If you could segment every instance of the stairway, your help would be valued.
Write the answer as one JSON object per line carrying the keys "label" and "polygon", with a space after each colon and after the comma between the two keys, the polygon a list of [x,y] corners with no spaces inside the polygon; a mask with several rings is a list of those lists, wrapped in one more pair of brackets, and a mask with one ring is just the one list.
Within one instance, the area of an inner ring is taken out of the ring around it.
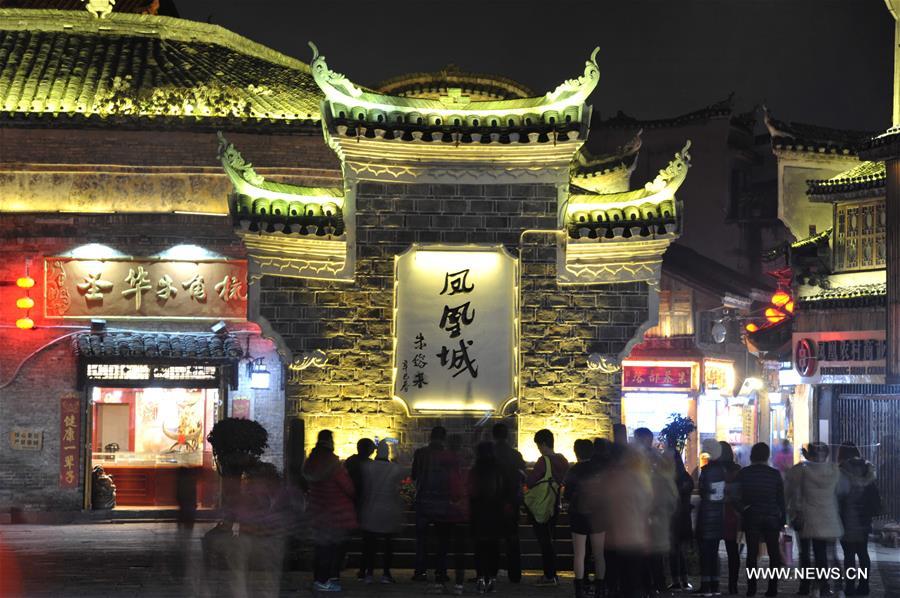
{"label": "stairway", "polygon": [[[394,558],[392,567],[396,569],[413,569],[415,554],[415,512],[407,511],[401,531],[394,539]],[[539,546],[527,517],[522,513],[519,523],[519,531],[522,566],[523,570],[542,570],[542,564]],[[568,525],[568,515],[562,512],[558,518],[554,536],[557,555],[557,569],[561,571],[571,570],[573,557],[571,537]],[[358,535],[353,537],[348,547],[346,570],[351,571],[359,569],[362,544],[361,539]],[[433,557],[436,546],[436,535],[432,526],[429,530],[429,568],[433,567]],[[471,541],[466,542],[466,569],[474,569],[473,547]],[[501,541],[501,570],[506,568],[503,543]],[[380,552],[383,546],[379,546],[376,558],[376,573],[381,563]],[[448,566],[452,567],[452,556],[448,561]],[[467,531],[469,524],[463,524]]]}

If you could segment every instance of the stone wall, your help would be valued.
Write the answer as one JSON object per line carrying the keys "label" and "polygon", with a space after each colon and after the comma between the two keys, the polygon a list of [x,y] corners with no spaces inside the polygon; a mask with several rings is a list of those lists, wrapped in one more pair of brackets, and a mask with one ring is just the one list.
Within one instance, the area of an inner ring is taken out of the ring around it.
{"label": "stone wall", "polygon": [[[295,353],[321,348],[329,357],[325,368],[302,370],[288,387],[286,414],[304,417],[306,424],[306,444],[309,449],[319,429],[335,430],[337,450],[343,457],[353,453],[356,440],[363,435],[399,438],[404,455],[423,443],[436,418],[409,418],[403,405],[391,399],[392,338],[391,333],[394,256],[406,250],[411,243],[503,243],[513,256],[518,254],[519,235],[526,229],[557,229],[558,189],[553,185],[461,185],[378,183],[361,182],[357,188],[357,253],[356,280],[350,283],[265,277],[261,282],[260,311]],[[608,434],[611,422],[618,419],[618,378],[588,371],[586,363],[589,352],[617,353],[647,318],[647,289],[645,284],[627,284],[560,287],[556,282],[556,239],[551,235],[527,236],[523,260],[521,399],[517,416],[521,447],[533,457],[530,434],[546,425],[561,435],[560,448],[570,452],[574,437]],[[485,427],[476,428],[473,419],[442,417],[439,421],[465,438],[476,439]]]}

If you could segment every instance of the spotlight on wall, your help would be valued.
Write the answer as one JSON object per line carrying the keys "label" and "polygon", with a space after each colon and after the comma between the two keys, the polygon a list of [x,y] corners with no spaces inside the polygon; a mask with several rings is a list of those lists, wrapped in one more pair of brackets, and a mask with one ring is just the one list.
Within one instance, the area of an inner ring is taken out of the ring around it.
{"label": "spotlight on wall", "polygon": [[227,324],[223,321],[219,321],[211,326],[210,329],[214,334],[219,335],[223,335],[227,334]]}
{"label": "spotlight on wall", "polygon": [[107,322],[103,319],[91,319],[91,328],[90,326],[91,333],[98,334],[104,333],[106,330]]}
{"label": "spotlight on wall", "polygon": [[269,389],[270,385],[270,374],[264,361],[262,358],[258,358],[250,363],[250,385],[252,389],[263,390]]}

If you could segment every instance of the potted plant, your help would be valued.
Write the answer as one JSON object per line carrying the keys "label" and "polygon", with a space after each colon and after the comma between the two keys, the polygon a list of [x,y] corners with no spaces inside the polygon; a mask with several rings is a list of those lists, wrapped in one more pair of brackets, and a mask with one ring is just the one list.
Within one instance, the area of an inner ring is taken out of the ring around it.
{"label": "potted plant", "polygon": [[696,425],[690,417],[683,417],[679,414],[673,412],[668,423],[660,432],[657,439],[665,445],[663,446],[674,448],[679,454],[683,453],[688,438],[696,429]]}

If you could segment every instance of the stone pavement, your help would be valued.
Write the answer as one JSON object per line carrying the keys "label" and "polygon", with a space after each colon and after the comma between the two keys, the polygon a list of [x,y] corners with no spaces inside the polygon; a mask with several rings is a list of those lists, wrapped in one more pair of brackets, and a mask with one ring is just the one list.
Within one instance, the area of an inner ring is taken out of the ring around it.
{"label": "stone pavement", "polygon": [[[173,523],[93,523],[89,524],[50,526],[22,525],[0,526],[0,597],[24,596],[30,598],[75,596],[81,598],[138,596],[143,597],[230,596],[228,576],[223,570],[205,570],[200,555],[200,539],[212,524],[199,524],[191,534],[181,536]],[[871,576],[874,597],[900,597],[900,551],[870,545],[874,559]],[[398,571],[397,578],[402,582],[394,586],[365,585],[345,575],[344,596],[423,596],[430,586],[409,582],[410,571]],[[530,584],[537,574],[528,575],[521,585],[500,584],[498,595],[520,598],[556,598],[573,595],[570,573],[558,588],[534,588]],[[282,579],[282,596],[309,596],[309,573],[289,572]],[[790,596],[796,592],[796,582],[783,584],[782,596]],[[466,594],[474,594],[474,588],[467,586]]]}

